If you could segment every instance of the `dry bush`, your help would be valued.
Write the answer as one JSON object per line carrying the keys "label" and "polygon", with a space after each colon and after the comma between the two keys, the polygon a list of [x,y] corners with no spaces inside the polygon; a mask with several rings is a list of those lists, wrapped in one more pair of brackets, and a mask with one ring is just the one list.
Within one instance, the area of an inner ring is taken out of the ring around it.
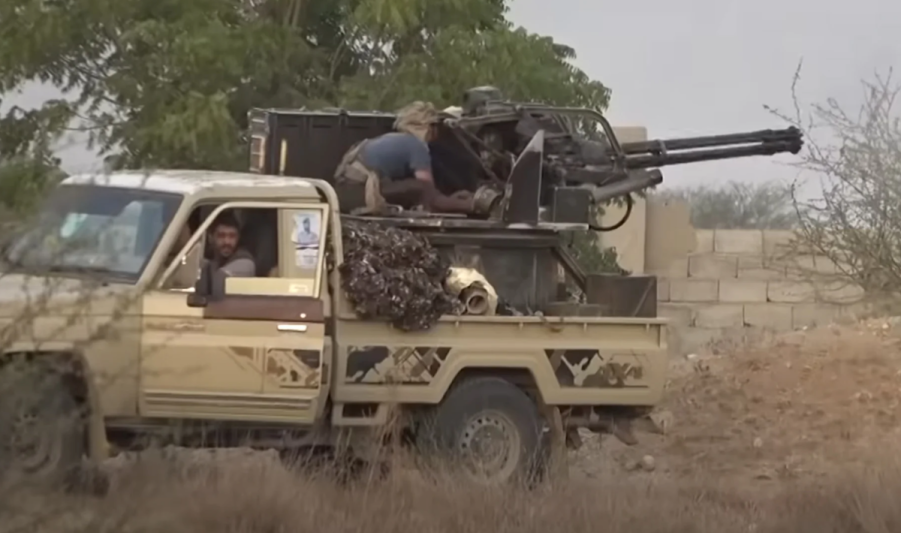
{"label": "dry bush", "polygon": [[857,111],[850,111],[834,98],[823,103],[807,106],[800,103],[795,91],[801,79],[799,65],[792,87],[794,111],[791,115],[775,110],[769,110],[803,130],[806,140],[802,159],[797,165],[803,172],[811,174],[810,183],[823,191],[813,199],[804,199],[797,193],[803,183],[796,182],[792,199],[800,220],[796,238],[798,251],[823,256],[838,266],[838,275],[849,283],[858,284],[871,293],[897,295],[901,286],[901,188],[901,124],[895,102],[901,86],[892,80],[891,70],[886,76],[877,75],[871,80],[862,82],[863,103]]}

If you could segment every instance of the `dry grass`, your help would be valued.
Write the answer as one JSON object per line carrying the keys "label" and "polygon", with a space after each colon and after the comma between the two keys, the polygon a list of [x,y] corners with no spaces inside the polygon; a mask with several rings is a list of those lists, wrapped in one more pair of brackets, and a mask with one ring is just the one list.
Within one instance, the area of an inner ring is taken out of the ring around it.
{"label": "dry grass", "polygon": [[571,533],[603,531],[705,533],[753,532],[832,533],[885,533],[901,531],[901,508],[896,501],[901,489],[901,464],[883,464],[875,471],[846,472],[820,484],[786,486],[782,492],[758,496],[702,479],[674,481],[640,481],[626,477],[597,481],[575,481],[537,491],[499,490],[471,485],[454,475],[443,475],[430,482],[403,469],[382,481],[364,481],[342,488],[325,479],[289,472],[274,462],[261,460],[218,461],[188,469],[153,459],[119,470],[112,492],[103,498],[50,496],[21,491],[7,494],[0,506],[0,531],[7,533],[31,531],[77,533],[133,532],[166,533],[216,532],[221,533],[354,532],[485,533],[565,531]]}

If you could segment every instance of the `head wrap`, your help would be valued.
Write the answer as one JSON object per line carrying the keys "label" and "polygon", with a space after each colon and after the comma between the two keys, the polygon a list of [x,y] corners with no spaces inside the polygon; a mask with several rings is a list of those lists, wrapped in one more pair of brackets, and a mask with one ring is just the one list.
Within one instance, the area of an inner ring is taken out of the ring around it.
{"label": "head wrap", "polygon": [[394,124],[394,128],[398,131],[411,134],[425,141],[430,126],[439,122],[439,113],[431,103],[416,101],[397,111],[397,117]]}

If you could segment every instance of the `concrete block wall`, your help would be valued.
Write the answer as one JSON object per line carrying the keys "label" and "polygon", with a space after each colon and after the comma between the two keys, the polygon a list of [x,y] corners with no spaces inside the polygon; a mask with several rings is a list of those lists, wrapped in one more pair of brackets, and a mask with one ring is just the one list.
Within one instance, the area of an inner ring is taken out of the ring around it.
{"label": "concrete block wall", "polygon": [[696,230],[696,249],[653,273],[658,276],[658,314],[671,319],[671,339],[675,349],[685,353],[697,350],[712,341],[742,332],[747,333],[749,328],[778,332],[827,323],[860,309],[863,292],[859,287],[847,285],[835,279],[835,266],[827,258],[793,253],[790,244],[792,233],[787,231],[736,230]]}

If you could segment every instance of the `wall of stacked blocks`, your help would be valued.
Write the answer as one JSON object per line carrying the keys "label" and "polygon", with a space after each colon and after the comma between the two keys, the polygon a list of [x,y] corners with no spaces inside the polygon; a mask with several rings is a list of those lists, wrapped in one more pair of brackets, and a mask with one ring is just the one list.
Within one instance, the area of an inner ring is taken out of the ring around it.
{"label": "wall of stacked blocks", "polygon": [[862,311],[862,292],[860,288],[835,279],[836,265],[823,256],[788,253],[791,231],[736,230],[696,230],[696,245],[694,251],[669,263],[666,268],[650,272],[658,276],[658,314],[671,320],[670,346],[675,351],[689,353],[709,345],[713,341],[759,331],[763,333],[785,331],[830,323],[843,316],[852,316]]}

